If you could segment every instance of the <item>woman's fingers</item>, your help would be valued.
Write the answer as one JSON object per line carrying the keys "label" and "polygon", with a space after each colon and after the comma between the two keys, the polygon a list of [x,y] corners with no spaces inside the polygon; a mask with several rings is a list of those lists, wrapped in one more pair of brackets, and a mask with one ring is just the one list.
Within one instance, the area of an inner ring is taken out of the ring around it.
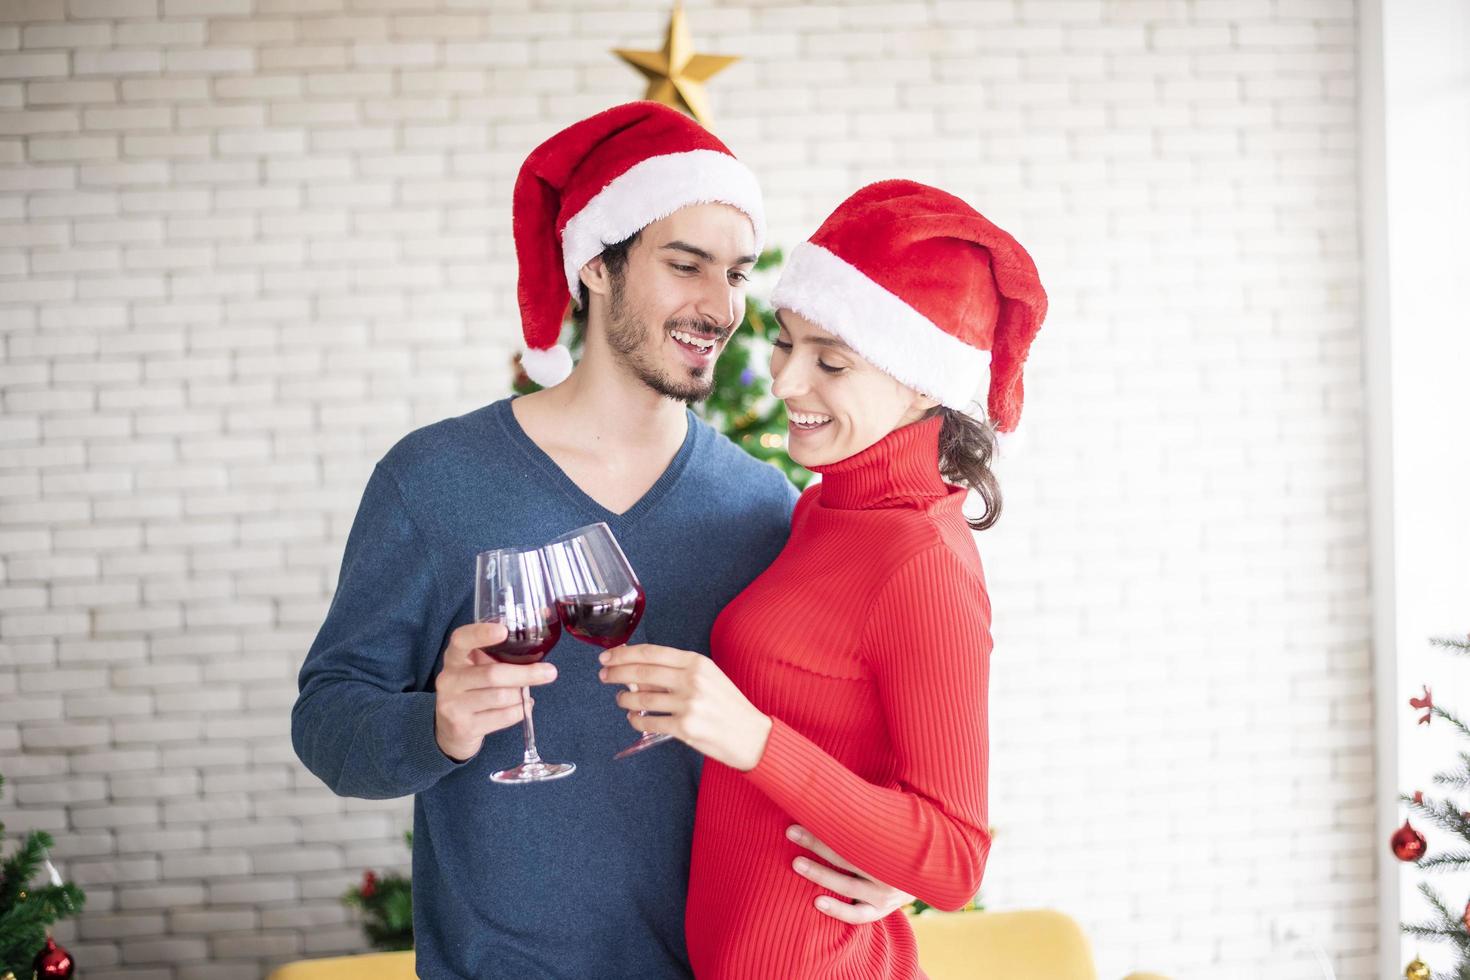
{"label": "woman's fingers", "polygon": [[685,699],[669,692],[646,688],[635,691],[625,691],[618,694],[616,700],[620,707],[629,711],[651,711],[665,713],[674,713],[680,710],[686,703]]}
{"label": "woman's fingers", "polygon": [[677,668],[649,663],[627,663],[622,665],[603,667],[599,672],[599,678],[603,683],[619,685],[636,685],[640,690],[649,687],[661,688],[667,690],[682,690],[687,686],[685,682],[686,672]]}
{"label": "woman's fingers", "polygon": [[677,720],[671,716],[654,714],[643,714],[636,711],[630,711],[627,716],[631,727],[640,732],[666,734],[678,737]]}
{"label": "woman's fingers", "polygon": [[701,655],[693,652],[651,644],[638,644],[616,647],[599,654],[599,661],[605,666],[613,666],[634,663],[656,664],[668,667],[682,667]]}

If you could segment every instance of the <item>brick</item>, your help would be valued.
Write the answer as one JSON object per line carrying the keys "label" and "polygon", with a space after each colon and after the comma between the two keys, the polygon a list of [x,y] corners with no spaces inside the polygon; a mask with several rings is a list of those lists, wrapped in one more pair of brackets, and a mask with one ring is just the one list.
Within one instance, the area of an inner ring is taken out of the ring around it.
{"label": "brick", "polygon": [[121,939],[138,934],[158,933],[164,928],[165,918],[159,914],[134,913],[130,914],[98,916],[88,916],[80,928],[81,934],[90,940],[109,939]]}
{"label": "brick", "polygon": [[209,956],[208,943],[202,939],[182,938],[158,938],[154,939],[124,939],[120,945],[122,962],[126,964],[140,964],[161,963],[174,964],[206,960]]}
{"label": "brick", "polygon": [[253,0],[163,0],[164,15],[168,17],[219,17],[252,15],[254,11]]}
{"label": "brick", "polygon": [[67,9],[73,19],[81,19],[155,18],[158,14],[158,0],[67,0]]}
{"label": "brick", "polygon": [[154,910],[165,911],[176,908],[201,905],[205,903],[206,887],[202,884],[169,884],[131,887],[123,890],[118,897],[118,903],[121,910],[125,912],[144,910]]}
{"label": "brick", "polygon": [[113,41],[113,30],[110,24],[31,24],[22,29],[22,46],[27,49],[48,48],[66,49],[110,46]]}
{"label": "brick", "polygon": [[20,79],[64,76],[68,74],[68,59],[66,53],[28,53],[0,53],[0,79]]}
{"label": "brick", "polygon": [[76,112],[61,110],[30,110],[0,116],[0,136],[25,136],[42,133],[69,132],[79,129],[79,119]]}
{"label": "brick", "polygon": [[138,23],[119,23],[115,29],[115,43],[120,46],[137,46],[202,45],[206,37],[205,23],[201,21],[179,21],[175,20]]}
{"label": "brick", "polygon": [[114,49],[99,51],[80,50],[73,53],[73,72],[78,75],[156,74],[163,70],[162,52],[155,49]]}
{"label": "brick", "polygon": [[166,130],[172,126],[172,111],[166,107],[131,107],[124,108],[86,109],[82,116],[83,128],[90,130]]}
{"label": "brick", "polygon": [[34,106],[65,104],[113,103],[117,101],[117,85],[111,81],[39,81],[27,83],[25,90],[26,102]]}
{"label": "brick", "polygon": [[208,100],[210,96],[210,81],[203,78],[168,78],[156,79],[141,78],[121,80],[120,87],[123,100],[127,102],[164,102],[172,104],[187,102],[199,102]]}
{"label": "brick", "polygon": [[[75,749],[105,746],[108,742],[110,735],[107,724],[83,724],[68,722],[59,724],[44,722],[31,722],[22,733],[22,744],[27,751],[42,751],[62,749]],[[76,821],[76,813],[72,812],[71,820]]]}
{"label": "brick", "polygon": [[196,49],[166,49],[165,65],[169,72],[210,74],[217,73],[250,72],[255,68],[255,52],[248,48],[209,47]]}

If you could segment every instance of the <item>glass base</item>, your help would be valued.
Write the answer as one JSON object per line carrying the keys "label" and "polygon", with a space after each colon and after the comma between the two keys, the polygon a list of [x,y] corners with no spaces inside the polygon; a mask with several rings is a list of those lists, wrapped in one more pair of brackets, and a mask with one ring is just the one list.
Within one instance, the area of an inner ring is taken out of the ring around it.
{"label": "glass base", "polygon": [[662,733],[644,733],[637,741],[615,754],[614,759],[623,759],[631,756],[643,750],[670,740],[672,736]]}
{"label": "glass base", "polygon": [[498,771],[488,776],[491,781],[499,783],[520,783],[546,781],[562,778],[575,772],[577,765],[570,763],[553,763],[537,762],[523,764],[510,769]]}

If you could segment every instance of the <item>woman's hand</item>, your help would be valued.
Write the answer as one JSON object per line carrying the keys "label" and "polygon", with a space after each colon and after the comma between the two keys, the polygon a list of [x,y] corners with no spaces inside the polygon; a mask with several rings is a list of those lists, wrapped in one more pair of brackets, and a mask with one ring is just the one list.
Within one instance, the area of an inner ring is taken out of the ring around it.
{"label": "woman's hand", "polygon": [[[756,767],[763,753],[772,725],[771,719],[754,707],[710,658],[693,652],[649,644],[616,647],[599,655],[603,666],[598,677],[606,684],[633,685],[636,689],[618,693],[617,704],[628,711],[630,724],[638,731],[668,733],[708,757],[745,772]],[[661,715],[638,715],[639,711],[657,712]]]}

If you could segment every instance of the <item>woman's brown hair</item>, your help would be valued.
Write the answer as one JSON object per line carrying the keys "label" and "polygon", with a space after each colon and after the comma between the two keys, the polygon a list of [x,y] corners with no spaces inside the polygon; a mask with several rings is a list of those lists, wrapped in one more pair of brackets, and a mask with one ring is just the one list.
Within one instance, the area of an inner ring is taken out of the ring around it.
{"label": "woman's brown hair", "polygon": [[928,417],[938,414],[944,416],[939,437],[940,472],[948,482],[970,488],[979,495],[985,506],[980,517],[966,520],[973,530],[986,530],[997,521],[1001,510],[1001,494],[998,481],[990,466],[996,447],[996,436],[992,426],[965,413],[945,406],[939,406],[929,412]]}

